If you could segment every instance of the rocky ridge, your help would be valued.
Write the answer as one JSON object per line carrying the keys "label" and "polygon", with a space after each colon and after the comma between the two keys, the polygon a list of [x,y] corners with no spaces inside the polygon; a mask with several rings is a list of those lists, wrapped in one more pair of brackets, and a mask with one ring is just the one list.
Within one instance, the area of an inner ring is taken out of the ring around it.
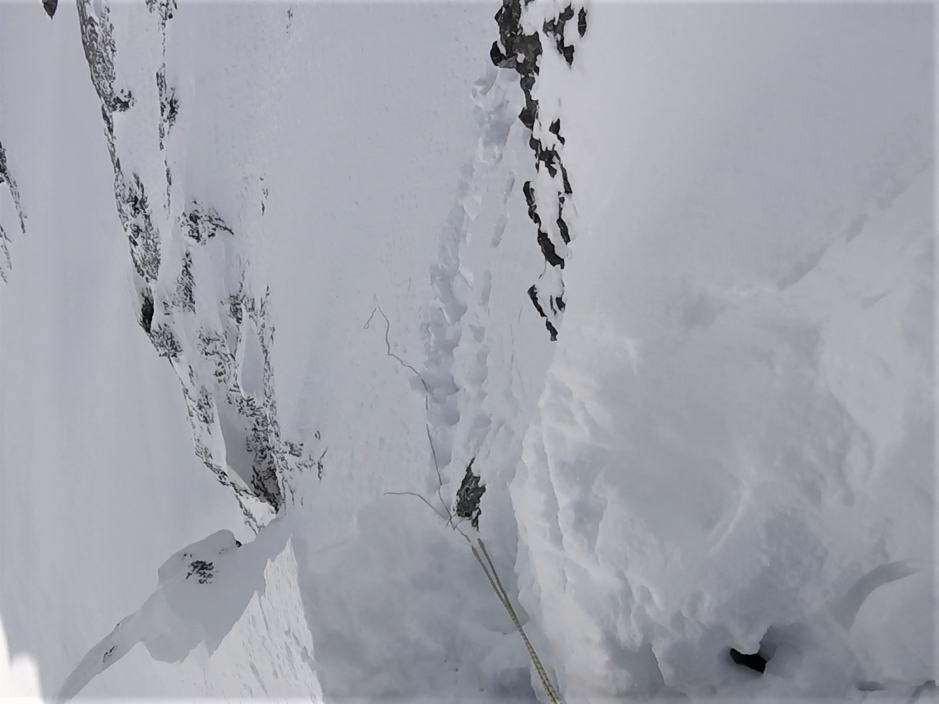
{"label": "rocky ridge", "polygon": [[[99,97],[105,137],[113,169],[116,208],[129,244],[140,326],[159,355],[167,359],[177,373],[188,411],[196,455],[223,485],[233,490],[248,524],[255,529],[287,504],[289,472],[319,466],[300,444],[282,439],[270,360],[274,329],[268,317],[268,290],[254,291],[246,249],[249,234],[225,219],[213,205],[188,197],[174,184],[170,156],[172,131],[182,107],[166,73],[166,35],[176,9],[175,0],[152,0],[132,12],[145,13],[158,32],[163,47],[159,63],[151,67],[152,85],[121,85],[115,65],[119,58],[109,4],[78,0],[78,8],[82,40],[92,83]],[[155,146],[142,160],[129,146],[135,136]],[[155,134],[133,135],[137,125],[155,125]],[[124,131],[114,128],[126,116],[135,120]]]}
{"label": "rocky ridge", "polygon": [[[20,231],[25,235],[25,223],[26,217],[22,208],[20,192],[17,185],[10,172],[5,149],[0,142],[0,189],[5,186],[13,203]],[[11,241],[0,220],[0,278],[5,284],[8,279],[8,273],[11,269],[11,259],[9,249]]]}
{"label": "rocky ridge", "polygon": [[562,157],[564,141],[560,115],[549,114],[535,96],[535,87],[540,71],[540,61],[545,44],[564,59],[568,67],[573,65],[577,44],[587,31],[587,10],[569,3],[547,17],[534,31],[525,30],[538,22],[536,14],[528,10],[533,0],[503,0],[503,5],[495,16],[500,36],[491,46],[490,57],[496,67],[516,70],[526,100],[518,118],[531,133],[529,143],[535,159],[536,177],[523,185],[529,216],[537,230],[537,241],[546,262],[545,270],[527,292],[553,340],[556,340],[565,306],[562,272],[569,253],[568,246],[572,238],[571,218],[564,212],[574,193]]}

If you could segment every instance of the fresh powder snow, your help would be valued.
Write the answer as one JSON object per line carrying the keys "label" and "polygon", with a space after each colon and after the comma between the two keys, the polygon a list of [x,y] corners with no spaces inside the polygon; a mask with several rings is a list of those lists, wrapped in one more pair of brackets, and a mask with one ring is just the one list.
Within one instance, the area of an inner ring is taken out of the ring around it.
{"label": "fresh powder snow", "polygon": [[31,2],[0,4],[0,606],[6,644],[3,695],[53,699],[269,699],[325,702],[605,702],[636,701],[938,701],[934,595],[934,11],[931,5],[629,4],[530,0],[448,3],[220,3]]}

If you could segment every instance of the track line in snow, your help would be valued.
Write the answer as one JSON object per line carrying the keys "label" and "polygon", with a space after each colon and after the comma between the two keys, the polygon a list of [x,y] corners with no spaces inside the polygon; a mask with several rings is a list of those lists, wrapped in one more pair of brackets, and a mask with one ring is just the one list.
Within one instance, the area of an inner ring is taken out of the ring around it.
{"label": "track line in snow", "polygon": [[[465,250],[472,246],[475,225],[483,199],[488,195],[490,177],[501,162],[515,117],[513,103],[509,93],[511,83],[508,72],[489,67],[473,86],[473,99],[479,133],[474,153],[464,165],[454,205],[440,238],[438,260],[431,268],[430,275],[436,297],[425,313],[422,325],[425,359],[421,377],[428,390],[428,418],[435,453],[444,471],[453,461],[455,430],[467,408],[480,400],[488,373],[489,344],[486,339],[492,276],[491,259],[475,272],[465,260]],[[471,423],[477,430],[467,448],[457,453],[465,465],[484,442],[489,420],[477,411]],[[490,235],[487,249],[492,251],[500,244],[507,222],[503,214]],[[502,205],[506,203],[514,190],[515,174],[511,171],[502,189]]]}

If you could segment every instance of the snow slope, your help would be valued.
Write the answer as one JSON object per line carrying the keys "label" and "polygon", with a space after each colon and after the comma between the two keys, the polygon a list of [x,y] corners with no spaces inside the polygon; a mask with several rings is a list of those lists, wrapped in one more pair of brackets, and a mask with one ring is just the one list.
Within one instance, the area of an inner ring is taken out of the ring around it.
{"label": "snow slope", "polygon": [[[48,21],[39,7],[0,5],[0,134],[27,220],[8,242],[12,265],[2,290],[2,427],[0,608],[12,651],[35,657],[47,697],[275,697],[326,701],[550,701],[516,629],[463,539],[482,536],[524,627],[564,702],[653,697],[771,700],[805,696],[912,701],[936,695],[933,632],[933,213],[931,8],[856,7],[567,5],[553,0],[500,4],[126,4],[79,0]],[[730,648],[768,658],[763,676],[732,662]],[[0,221],[10,233],[18,221],[0,187]]]}
{"label": "snow slope", "polygon": [[[109,153],[120,229],[109,223],[119,252],[128,236],[133,297],[128,338],[168,358],[182,385],[198,456],[231,489],[250,478],[237,462],[247,434],[224,409],[234,394],[266,399],[265,414],[296,441],[272,440],[270,447],[285,454],[283,523],[293,535],[299,574],[280,590],[276,607],[262,599],[212,638],[175,613],[177,640],[154,628],[168,587],[158,580],[157,592],[122,609],[105,628],[93,625],[67,641],[89,653],[69,678],[43,663],[48,692],[91,695],[148,693],[179,697],[194,692],[219,696],[282,692],[276,666],[247,679],[230,674],[239,656],[277,661],[256,649],[266,640],[269,653],[292,644],[275,626],[269,609],[304,611],[307,624],[293,623],[301,641],[307,626],[315,638],[327,693],[477,694],[484,689],[531,698],[524,647],[463,542],[450,573],[437,574],[461,540],[415,497],[383,495],[398,490],[434,493],[439,476],[430,459],[436,454],[444,480],[462,479],[469,454],[520,443],[517,386],[540,375],[538,368],[520,369],[513,353],[484,336],[489,304],[497,311],[490,335],[533,337],[546,365],[547,339],[520,283],[538,275],[540,256],[519,199],[505,207],[526,167],[521,134],[511,131],[520,101],[513,74],[492,68],[486,53],[493,31],[492,8],[468,6],[428,11],[421,8],[242,8],[180,7],[176,11],[83,4],[86,56],[104,120],[98,156]],[[415,604],[418,634],[396,610],[363,634],[366,600],[382,578],[367,570],[358,581],[350,566],[368,559],[377,543],[400,592],[435,574],[437,599]],[[362,30],[379,40],[337,82],[334,60]],[[503,570],[510,573],[515,535],[507,497],[494,496],[510,529],[490,543]],[[243,300],[245,326],[231,313],[230,296],[240,293],[239,273],[266,305],[256,322]],[[461,384],[471,377],[476,407],[459,416],[442,368]],[[423,385],[386,354],[386,338],[416,369],[424,367],[435,401],[424,401]],[[257,569],[245,566],[221,575],[213,590],[224,594],[257,575]],[[220,327],[222,367],[209,365],[203,331]],[[121,580],[96,553],[88,562],[110,589],[121,590]],[[424,549],[396,556],[385,541],[395,534]],[[355,654],[335,633],[361,638],[370,658]],[[168,640],[175,645],[149,656],[134,644]],[[279,405],[266,378],[267,350],[272,350]],[[316,691],[307,671],[287,693]],[[466,327],[465,359],[435,333],[459,341]],[[226,59],[244,47],[252,49],[237,68]],[[487,403],[489,368],[500,374]],[[284,80],[271,86],[266,79],[281,66]],[[492,413],[496,422],[490,435],[480,421]],[[243,490],[238,495],[250,514],[257,510]],[[427,62],[427,51],[449,57],[443,62]],[[126,625],[100,641],[119,618]],[[440,629],[451,631],[444,645],[436,643]],[[213,45],[204,44],[205,27],[212,27]],[[474,435],[467,447],[453,433]],[[178,422],[180,408],[163,411]],[[185,450],[193,441],[166,443]]]}
{"label": "snow slope", "polygon": [[[933,237],[934,233],[929,8],[661,7],[595,6],[578,76],[557,68],[569,144],[563,152],[578,190],[580,237],[572,246],[565,325],[512,490],[520,527],[519,575],[523,605],[543,624],[566,701],[600,701],[627,695],[865,698],[873,689],[908,695],[935,676],[933,586]],[[731,662],[729,649],[772,656],[762,677]],[[622,74],[603,69],[618,60]]]}
{"label": "snow slope", "polygon": [[225,526],[237,528],[240,516],[233,498],[208,475],[194,456],[182,402],[169,364],[157,357],[137,326],[129,296],[128,255],[114,208],[113,186],[97,101],[89,83],[74,8],[62,6],[53,24],[32,6],[4,3],[0,9],[0,126],[11,170],[15,174],[27,219],[27,235],[12,238],[10,282],[0,287],[0,463],[0,603],[11,654],[28,653],[37,661],[45,695],[52,695],[85,652],[152,591],[155,568],[178,548]]}

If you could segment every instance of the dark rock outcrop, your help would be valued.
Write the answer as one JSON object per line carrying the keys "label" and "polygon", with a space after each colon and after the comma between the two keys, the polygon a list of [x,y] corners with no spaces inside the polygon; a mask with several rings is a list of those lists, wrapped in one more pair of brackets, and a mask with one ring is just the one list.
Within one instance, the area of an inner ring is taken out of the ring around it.
{"label": "dark rock outcrop", "polygon": [[[0,188],[6,187],[14,204],[14,208],[17,216],[20,232],[25,235],[26,231],[25,226],[26,217],[22,207],[20,193],[16,182],[10,172],[5,149],[0,142]],[[0,223],[0,280],[7,282],[8,272],[11,268],[11,258],[9,248],[11,240],[2,223]]]}
{"label": "dark rock outcrop", "polygon": [[465,475],[456,496],[456,515],[460,518],[469,520],[473,528],[477,529],[481,511],[480,502],[486,490],[485,486],[480,484],[480,477],[472,471],[474,457],[467,466]]}
{"label": "dark rock outcrop", "polygon": [[[534,155],[536,172],[547,174],[548,179],[540,178],[539,183],[550,182],[550,187],[536,189],[532,181],[527,181],[523,187],[530,218],[536,227],[538,244],[546,263],[546,270],[528,292],[537,312],[543,318],[552,340],[556,340],[562,314],[565,308],[561,272],[564,268],[568,245],[572,238],[571,224],[565,215],[566,199],[574,193],[560,151],[566,141],[562,133],[560,116],[541,116],[541,107],[532,94],[540,71],[540,59],[542,55],[542,37],[562,56],[569,67],[573,64],[576,47],[565,40],[567,24],[576,19],[578,36],[582,38],[587,30],[587,11],[582,7],[575,12],[574,5],[568,4],[554,17],[543,22],[541,33],[525,34],[522,28],[525,9],[531,0],[503,0],[503,4],[495,16],[499,29],[499,38],[491,47],[490,58],[497,67],[517,70],[525,102],[518,119],[531,131],[529,145]],[[551,199],[556,204],[557,217],[548,218],[546,227],[541,208],[552,208]],[[549,199],[549,203],[539,203],[539,196]]]}

